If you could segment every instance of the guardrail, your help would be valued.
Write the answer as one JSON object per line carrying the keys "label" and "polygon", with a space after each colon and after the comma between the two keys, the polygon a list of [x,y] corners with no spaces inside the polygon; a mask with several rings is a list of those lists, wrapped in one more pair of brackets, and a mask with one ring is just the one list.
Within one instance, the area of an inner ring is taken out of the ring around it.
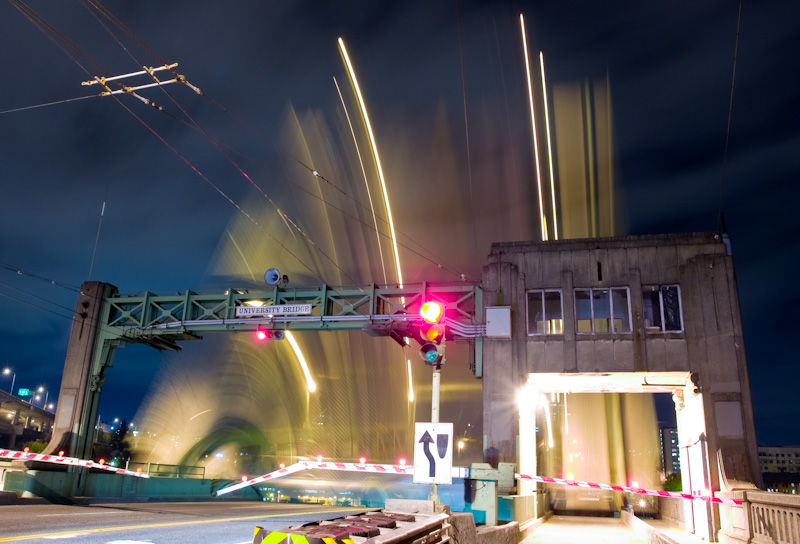
{"label": "guardrail", "polygon": [[800,496],[787,494],[754,490],[744,490],[721,493],[717,495],[743,502],[741,506],[720,506],[721,525],[720,541],[765,544],[792,544],[800,542]]}
{"label": "guardrail", "polygon": [[141,463],[131,462],[126,465],[127,470],[140,471],[153,477],[192,478],[204,479],[205,474],[205,467],[201,466],[177,465],[154,463]]}

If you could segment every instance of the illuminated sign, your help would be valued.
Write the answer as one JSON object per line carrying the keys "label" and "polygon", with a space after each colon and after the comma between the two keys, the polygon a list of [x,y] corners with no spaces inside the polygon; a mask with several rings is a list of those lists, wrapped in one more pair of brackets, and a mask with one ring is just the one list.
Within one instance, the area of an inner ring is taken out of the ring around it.
{"label": "illuminated sign", "polygon": [[240,306],[236,307],[236,316],[240,317],[261,316],[259,317],[281,315],[311,315],[312,309],[312,304],[294,304],[290,305],[267,305],[258,307],[250,306]]}

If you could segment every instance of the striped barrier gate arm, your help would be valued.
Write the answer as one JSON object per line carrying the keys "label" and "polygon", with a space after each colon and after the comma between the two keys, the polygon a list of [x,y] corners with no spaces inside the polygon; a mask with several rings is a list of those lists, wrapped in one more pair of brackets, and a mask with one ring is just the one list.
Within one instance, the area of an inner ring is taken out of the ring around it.
{"label": "striped barrier gate arm", "polygon": [[653,490],[606,484],[602,484],[557,478],[546,477],[521,474],[515,474],[515,478],[536,481],[544,483],[563,485],[585,488],[617,491],[654,496],[676,498],[722,504],[740,506],[744,503],[741,500],[717,498],[712,495],[707,496],[701,495],[694,495],[686,493],[665,491],[661,490]]}
{"label": "striped barrier gate arm", "polygon": [[97,469],[118,474],[144,478],[149,478],[149,475],[138,471],[132,471],[94,462],[90,460],[85,460],[76,458],[53,455],[2,449],[0,449],[0,458],[14,460],[33,461],[64,465],[79,466],[92,469]]}
{"label": "striped barrier gate arm", "polygon": [[291,465],[261,476],[228,486],[217,491],[215,496],[219,496],[269,480],[275,479],[289,475],[306,469],[304,462],[299,462]]}

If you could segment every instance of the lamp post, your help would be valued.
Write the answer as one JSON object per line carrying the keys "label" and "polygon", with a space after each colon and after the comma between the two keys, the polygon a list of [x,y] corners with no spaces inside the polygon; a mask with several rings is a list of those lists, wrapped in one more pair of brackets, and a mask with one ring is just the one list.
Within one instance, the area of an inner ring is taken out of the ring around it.
{"label": "lamp post", "polygon": [[2,375],[7,375],[11,374],[12,376],[12,382],[10,392],[13,396],[13,392],[16,375],[9,367],[3,369],[2,373],[4,374]]}
{"label": "lamp post", "polygon": [[44,392],[45,394],[45,400],[43,404],[43,408],[46,407],[48,398],[49,396],[49,391],[45,390],[43,386],[39,386],[37,390],[40,393]]}

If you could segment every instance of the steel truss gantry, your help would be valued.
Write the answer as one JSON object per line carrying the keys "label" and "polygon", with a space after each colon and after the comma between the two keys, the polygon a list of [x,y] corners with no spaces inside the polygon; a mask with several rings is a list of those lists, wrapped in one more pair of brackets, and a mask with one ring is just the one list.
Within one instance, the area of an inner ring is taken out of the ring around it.
{"label": "steel truss gantry", "polygon": [[[147,344],[160,349],[180,349],[177,341],[197,339],[201,333],[254,330],[260,328],[295,330],[363,330],[374,336],[402,336],[413,331],[414,326],[423,323],[419,313],[420,304],[428,300],[436,300],[444,305],[447,331],[451,337],[480,338],[485,331],[481,288],[477,286],[463,283],[437,284],[424,283],[400,287],[381,287],[377,286],[336,288],[327,286],[307,288],[291,288],[275,286],[265,291],[257,291],[232,288],[217,294],[200,294],[190,291],[174,295],[156,295],[148,292],[134,296],[107,296],[102,329],[111,338]],[[291,305],[311,305],[311,315],[288,315],[237,317],[236,309],[240,307]]]}
{"label": "steel truss gantry", "polygon": [[[77,315],[84,319],[89,308],[97,302],[95,336],[80,347],[71,345],[68,350],[67,365],[72,361],[71,350],[85,353],[92,361],[84,370],[85,395],[82,409],[72,413],[68,428],[57,413],[57,426],[67,431],[78,428],[78,433],[70,433],[69,454],[78,457],[90,457],[101,391],[107,369],[112,365],[114,352],[123,343],[140,343],[162,350],[179,350],[181,341],[202,339],[202,334],[216,332],[254,331],[258,328],[299,331],[362,330],[373,336],[390,336],[405,346],[404,337],[417,338],[422,320],[418,311],[423,301],[436,300],[445,307],[445,330],[448,338],[474,343],[474,360],[470,363],[476,376],[480,377],[482,368],[482,343],[485,332],[485,321],[482,288],[469,283],[426,283],[397,286],[336,287],[326,286],[299,288],[276,285],[264,290],[230,288],[222,292],[201,294],[190,291],[173,295],[158,295],[148,292],[131,296],[121,295],[113,285],[88,282],[82,286],[82,299],[78,303]],[[310,304],[310,315],[237,316],[237,308],[258,305],[270,306]],[[90,288],[97,294],[88,302],[84,296]]]}

